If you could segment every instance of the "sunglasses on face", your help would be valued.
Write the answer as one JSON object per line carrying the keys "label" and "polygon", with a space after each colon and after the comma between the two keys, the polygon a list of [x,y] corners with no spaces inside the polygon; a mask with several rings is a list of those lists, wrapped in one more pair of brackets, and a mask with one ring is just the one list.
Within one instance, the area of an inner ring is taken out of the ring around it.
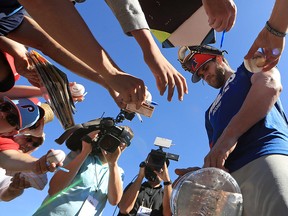
{"label": "sunglasses on face", "polygon": [[19,128],[19,120],[17,111],[14,106],[13,106],[9,103],[4,103],[0,104],[0,111],[6,113],[7,113],[6,118],[7,122],[12,126],[17,128],[18,130]]}

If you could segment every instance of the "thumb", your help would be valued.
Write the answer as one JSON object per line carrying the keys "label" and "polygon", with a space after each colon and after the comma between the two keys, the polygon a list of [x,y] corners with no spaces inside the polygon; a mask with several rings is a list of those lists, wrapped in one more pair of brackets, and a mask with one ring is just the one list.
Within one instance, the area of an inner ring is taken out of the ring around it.
{"label": "thumb", "polygon": [[251,59],[259,48],[259,46],[255,43],[257,42],[254,42],[248,52],[244,58],[245,59]]}

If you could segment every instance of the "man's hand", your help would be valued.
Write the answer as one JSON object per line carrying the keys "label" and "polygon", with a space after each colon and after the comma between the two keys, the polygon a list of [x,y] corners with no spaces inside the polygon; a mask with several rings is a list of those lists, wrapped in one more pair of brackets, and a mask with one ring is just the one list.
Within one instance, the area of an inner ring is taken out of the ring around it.
{"label": "man's hand", "polygon": [[204,161],[204,168],[207,167],[214,167],[222,169],[227,172],[229,172],[230,171],[225,168],[225,161],[226,161],[228,157],[235,148],[237,144],[237,139],[232,137],[228,138],[224,138],[224,137],[223,133],[218,139],[217,141],[205,158]]}
{"label": "man's hand", "polygon": [[188,87],[186,81],[186,80],[182,74],[175,69],[161,53],[157,46],[157,49],[151,50],[149,50],[149,53],[144,53],[144,58],[147,65],[148,65],[152,72],[156,80],[156,83],[161,96],[162,94],[163,96],[168,86],[168,90],[167,101],[171,101],[173,96],[175,87],[177,87],[178,94],[178,98],[181,102],[183,100],[184,94],[188,94]]}
{"label": "man's hand", "polygon": [[168,170],[166,163],[164,163],[164,165],[160,171],[160,172],[155,171],[156,174],[165,182],[170,181],[170,178]]}
{"label": "man's hand", "polygon": [[265,63],[263,67],[263,72],[267,71],[271,69],[276,66],[279,61],[285,45],[285,37],[279,37],[272,34],[264,27],[255,40],[245,57],[245,59],[251,59],[257,51],[259,48],[263,49],[266,59]]}
{"label": "man's hand", "polygon": [[20,177],[20,173],[16,173],[13,177],[11,182],[8,188],[9,191],[17,193],[22,193],[24,189],[31,187],[30,183],[24,179],[26,178],[24,177]]}
{"label": "man's hand", "polygon": [[145,86],[143,81],[142,80],[131,75],[123,72],[118,72],[115,76],[111,76],[109,80],[105,80],[109,86],[121,95],[121,99],[122,99],[124,103],[128,104],[129,103],[136,104],[136,108],[138,109],[142,106],[141,105],[145,100]]}
{"label": "man's hand", "polygon": [[104,156],[108,163],[109,164],[116,164],[121,154],[124,150],[126,147],[126,145],[124,144],[120,144],[115,151],[116,152],[111,153],[104,151],[106,150],[101,149],[102,151],[103,156]]}
{"label": "man's hand", "polygon": [[61,162],[57,164],[55,163],[47,163],[47,154],[51,151],[55,151],[52,149],[48,151],[46,155],[42,156],[41,158],[34,162],[33,171],[36,174],[43,174],[49,171],[50,172],[54,172],[58,166],[63,166],[63,163]]}
{"label": "man's hand", "polygon": [[209,0],[202,0],[203,5],[207,15],[208,15],[208,22],[211,28],[213,28],[218,32],[224,31],[224,29],[227,33],[234,25],[236,20],[237,8],[233,0],[218,0],[217,2]]}

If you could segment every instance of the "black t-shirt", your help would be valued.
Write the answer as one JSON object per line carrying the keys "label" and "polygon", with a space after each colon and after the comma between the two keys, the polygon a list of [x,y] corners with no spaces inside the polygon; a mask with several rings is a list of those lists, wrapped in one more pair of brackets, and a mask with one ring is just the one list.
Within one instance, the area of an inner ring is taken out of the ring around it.
{"label": "black t-shirt", "polygon": [[[118,213],[118,216],[135,216],[138,210],[141,205],[148,208],[152,209],[150,216],[163,216],[162,211],[163,213],[163,208],[162,204],[164,192],[161,185],[159,186],[160,187],[152,188],[148,182],[144,182],[141,186],[138,197],[137,198],[133,208],[129,213],[130,214],[124,214]],[[131,183],[125,188],[124,192],[129,188],[132,183]]]}

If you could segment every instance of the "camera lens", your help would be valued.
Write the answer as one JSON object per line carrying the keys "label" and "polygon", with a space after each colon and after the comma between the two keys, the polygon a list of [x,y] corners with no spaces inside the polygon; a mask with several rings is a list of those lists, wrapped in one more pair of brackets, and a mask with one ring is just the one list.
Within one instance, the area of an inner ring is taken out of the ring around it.
{"label": "camera lens", "polygon": [[115,152],[118,147],[120,144],[120,140],[118,139],[114,136],[110,134],[107,134],[103,135],[99,141],[99,146],[104,150],[110,153],[111,153]]}

